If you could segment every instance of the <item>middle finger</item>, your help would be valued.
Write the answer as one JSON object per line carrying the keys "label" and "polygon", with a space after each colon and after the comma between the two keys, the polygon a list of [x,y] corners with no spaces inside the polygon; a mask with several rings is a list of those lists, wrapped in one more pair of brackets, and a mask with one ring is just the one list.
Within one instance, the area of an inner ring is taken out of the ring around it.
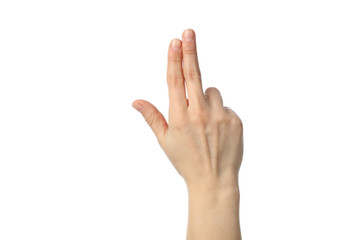
{"label": "middle finger", "polygon": [[192,29],[188,29],[184,31],[182,38],[184,40],[182,41],[183,55],[183,71],[184,75],[188,94],[189,106],[193,104],[199,106],[205,103],[204,95],[202,86],[201,73],[199,67],[198,58],[197,54],[195,33]]}

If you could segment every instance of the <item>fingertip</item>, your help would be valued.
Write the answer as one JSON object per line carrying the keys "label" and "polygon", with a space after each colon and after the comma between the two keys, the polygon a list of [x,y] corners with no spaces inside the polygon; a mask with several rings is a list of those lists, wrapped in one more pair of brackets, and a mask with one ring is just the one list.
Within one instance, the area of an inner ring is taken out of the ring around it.
{"label": "fingertip", "polygon": [[175,38],[171,41],[171,44],[172,50],[177,51],[181,49],[181,40],[176,38]]}
{"label": "fingertip", "polygon": [[135,106],[133,105],[138,103],[138,100],[134,100],[132,103],[132,106]]}
{"label": "fingertip", "polygon": [[132,102],[132,107],[136,109],[137,111],[141,112],[143,108],[143,105],[138,101],[136,100]]}
{"label": "fingertip", "polygon": [[189,28],[185,30],[184,31],[182,35],[183,40],[188,41],[188,42],[194,40],[195,38],[195,31],[193,29]]}

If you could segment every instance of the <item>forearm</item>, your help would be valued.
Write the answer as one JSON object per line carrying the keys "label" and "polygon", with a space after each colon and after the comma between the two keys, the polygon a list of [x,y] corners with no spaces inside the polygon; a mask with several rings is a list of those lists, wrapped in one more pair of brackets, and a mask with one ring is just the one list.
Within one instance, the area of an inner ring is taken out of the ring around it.
{"label": "forearm", "polygon": [[241,236],[239,220],[239,203],[240,197],[237,179],[223,183],[216,182],[209,184],[205,184],[194,186],[188,186],[189,200],[189,212],[188,219],[187,240],[207,240],[211,239],[216,240],[241,240]]}

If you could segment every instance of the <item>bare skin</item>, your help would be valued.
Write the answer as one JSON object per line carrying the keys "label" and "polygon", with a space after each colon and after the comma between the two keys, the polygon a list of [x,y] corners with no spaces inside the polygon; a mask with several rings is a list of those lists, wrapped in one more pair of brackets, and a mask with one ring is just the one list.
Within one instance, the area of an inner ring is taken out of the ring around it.
{"label": "bare skin", "polygon": [[[220,92],[215,88],[207,88],[204,94],[197,55],[195,31],[188,29],[183,32],[182,39],[173,39],[169,46],[168,53],[167,82],[169,94],[169,122],[166,121],[162,113],[153,105],[147,101],[139,99],[133,102],[133,107],[140,112],[155,134],[160,145],[175,168],[184,179],[188,190],[189,200],[189,209],[187,233],[187,240],[241,240],[241,236],[239,220],[239,204],[240,196],[238,182],[238,177],[243,155],[243,129],[242,122],[237,114],[228,107],[224,107]],[[187,100],[185,90],[189,96]]]}

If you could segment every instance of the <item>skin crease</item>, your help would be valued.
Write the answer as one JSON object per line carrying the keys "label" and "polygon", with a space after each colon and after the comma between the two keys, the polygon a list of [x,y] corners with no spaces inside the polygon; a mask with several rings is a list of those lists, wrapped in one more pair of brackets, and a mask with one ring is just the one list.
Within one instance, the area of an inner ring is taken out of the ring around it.
{"label": "skin crease", "polygon": [[[171,41],[168,51],[167,82],[169,94],[169,123],[154,105],[147,101],[139,99],[133,102],[133,107],[139,111],[153,131],[161,147],[175,168],[185,181],[189,196],[189,209],[187,235],[187,240],[241,240],[241,234],[239,220],[239,204],[240,196],[238,184],[238,177],[243,155],[243,127],[241,119],[231,108],[223,106],[223,100],[218,89],[212,87],[203,92],[201,75],[196,48],[196,36],[194,30],[188,29],[182,33],[182,40],[176,38]],[[187,100],[185,90],[188,94]]]}

